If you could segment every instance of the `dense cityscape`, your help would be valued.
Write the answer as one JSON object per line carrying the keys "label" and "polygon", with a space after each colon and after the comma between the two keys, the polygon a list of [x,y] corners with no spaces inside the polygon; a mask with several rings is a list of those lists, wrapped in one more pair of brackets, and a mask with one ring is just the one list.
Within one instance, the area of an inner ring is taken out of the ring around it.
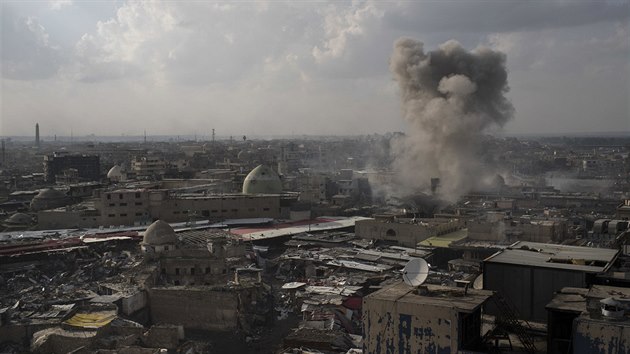
{"label": "dense cityscape", "polygon": [[630,354],[630,0],[463,1],[325,0],[318,1],[0,0],[0,354],[195,354],[200,353],[331,354],[479,354],[483,353]]}
{"label": "dense cityscape", "polygon": [[[2,203],[0,325],[3,352],[87,352],[152,353],[162,348],[174,352],[368,353],[405,347],[432,346],[448,351],[566,352],[604,348],[620,353],[630,323],[623,310],[629,295],[630,253],[630,139],[622,137],[558,137],[536,138],[483,136],[483,167],[495,177],[454,200],[443,199],[440,178],[429,179],[425,190],[399,191],[389,146],[405,134],[258,140],[226,139],[154,141],[149,135],[134,142],[41,140],[38,127],[32,140],[2,140]],[[403,268],[412,258],[422,258],[431,265],[426,281],[416,289],[403,283]],[[409,319],[413,316],[415,339],[397,326]]]}

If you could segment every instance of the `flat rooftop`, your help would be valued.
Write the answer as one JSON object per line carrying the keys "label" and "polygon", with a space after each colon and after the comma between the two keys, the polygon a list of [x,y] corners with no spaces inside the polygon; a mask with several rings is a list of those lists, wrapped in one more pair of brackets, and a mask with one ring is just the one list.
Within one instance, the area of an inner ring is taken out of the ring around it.
{"label": "flat rooftop", "polygon": [[467,238],[468,234],[468,229],[461,229],[456,231],[441,235],[428,238],[418,243],[419,245],[424,246],[442,248],[448,248],[451,243],[459,241]]}
{"label": "flat rooftop", "polygon": [[619,250],[611,249],[550,244],[522,241],[518,241],[505,249],[485,259],[483,263],[495,263],[548,268],[561,269],[594,273],[603,272],[607,270],[614,259],[618,256]]}
{"label": "flat rooftop", "polygon": [[452,308],[456,309],[461,312],[472,312],[482,305],[492,296],[493,292],[486,290],[478,290],[470,288],[467,291],[463,288],[450,287],[426,284],[419,287],[412,287],[401,281],[390,286],[377,291],[365,297],[366,300],[375,300],[414,304],[423,304],[437,307]]}

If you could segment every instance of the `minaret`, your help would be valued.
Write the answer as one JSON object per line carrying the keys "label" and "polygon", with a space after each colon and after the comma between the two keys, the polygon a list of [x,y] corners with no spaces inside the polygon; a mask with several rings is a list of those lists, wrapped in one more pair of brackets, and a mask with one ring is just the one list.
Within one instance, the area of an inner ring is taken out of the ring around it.
{"label": "minaret", "polygon": [[40,140],[39,125],[37,122],[35,128],[35,133],[36,147],[39,148],[40,148]]}

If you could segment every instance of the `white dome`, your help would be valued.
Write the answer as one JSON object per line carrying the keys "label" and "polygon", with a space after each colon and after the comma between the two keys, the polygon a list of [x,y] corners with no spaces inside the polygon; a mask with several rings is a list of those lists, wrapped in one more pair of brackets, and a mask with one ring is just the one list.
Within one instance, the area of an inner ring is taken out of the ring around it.
{"label": "white dome", "polygon": [[120,179],[123,177],[121,165],[115,165],[108,171],[107,176],[107,178],[110,179]]}
{"label": "white dome", "polygon": [[274,170],[267,166],[263,165],[259,165],[250,172],[246,177],[243,184],[243,194],[277,194],[282,193],[282,183],[278,174]]}

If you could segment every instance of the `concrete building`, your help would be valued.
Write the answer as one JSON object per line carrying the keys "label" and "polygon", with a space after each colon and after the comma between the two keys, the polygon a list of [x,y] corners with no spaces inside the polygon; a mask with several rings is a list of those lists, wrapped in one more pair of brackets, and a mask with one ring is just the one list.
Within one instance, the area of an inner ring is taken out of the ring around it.
{"label": "concrete building", "polygon": [[562,242],[567,236],[567,221],[561,218],[549,219],[525,218],[506,218],[504,213],[488,213],[482,219],[472,220],[467,222],[469,232],[468,237],[472,240],[479,240],[501,242],[531,241],[532,242]]}
{"label": "concrete building", "polygon": [[630,289],[599,285],[595,285],[588,289],[565,287],[555,294],[552,300],[546,307],[548,314],[548,338],[547,353],[551,354],[582,353],[627,353],[630,347]]}
{"label": "concrete building", "polygon": [[149,155],[145,156],[136,156],[131,162],[131,170],[139,177],[151,177],[162,176],[166,172],[167,164],[165,160],[162,157],[153,155]]}
{"label": "concrete building", "polygon": [[489,291],[428,285],[413,288],[401,282],[380,290],[365,297],[363,301],[363,312],[362,316],[364,341],[363,352],[367,354],[386,353],[455,353],[465,351],[477,352],[482,350],[481,321],[482,307],[493,295]]}
{"label": "concrete building", "polygon": [[94,192],[94,197],[90,202],[61,209],[39,210],[40,229],[49,228],[116,226],[125,225],[148,225],[154,220],[160,219],[169,222],[183,222],[206,219],[273,218],[289,217],[291,207],[297,200],[297,194],[273,194],[256,195],[226,194],[208,195],[201,193],[180,194],[160,189],[122,189],[118,190],[98,190]]}
{"label": "concrete building", "polygon": [[236,271],[247,263],[244,244],[230,241],[224,232],[211,230],[192,230],[183,232],[177,235],[169,225],[159,220],[145,230],[142,246],[146,260],[155,262],[157,273],[156,281],[148,290],[151,322],[180,325],[187,329],[225,331],[241,329],[248,330],[251,324],[267,321],[271,306],[269,295],[258,279],[251,281],[242,278],[238,283],[227,284],[229,279],[233,279]]}
{"label": "concrete building", "polygon": [[401,218],[391,215],[375,215],[375,219],[357,221],[355,228],[355,234],[360,238],[393,242],[409,247],[415,247],[417,243],[422,241],[430,237],[446,234],[457,230],[463,227],[463,223],[456,219],[415,219]]}
{"label": "concrete building", "polygon": [[619,220],[620,219],[630,220],[630,199],[625,199],[623,203],[617,207],[616,216]]}
{"label": "concrete building", "polygon": [[483,287],[488,290],[497,291],[504,297],[510,300],[518,310],[522,319],[538,321],[543,321],[548,317],[544,306],[551,301],[555,292],[565,287],[587,288],[594,283],[598,274],[608,270],[618,255],[619,251],[614,249],[593,248],[539,243],[519,241],[483,261]]}
{"label": "concrete building", "polygon": [[55,152],[51,155],[44,156],[44,172],[46,181],[50,183],[55,183],[57,175],[63,175],[64,171],[70,169],[75,169],[77,172],[80,179],[84,181],[96,181],[100,179],[100,158],[96,155],[71,154]]}

